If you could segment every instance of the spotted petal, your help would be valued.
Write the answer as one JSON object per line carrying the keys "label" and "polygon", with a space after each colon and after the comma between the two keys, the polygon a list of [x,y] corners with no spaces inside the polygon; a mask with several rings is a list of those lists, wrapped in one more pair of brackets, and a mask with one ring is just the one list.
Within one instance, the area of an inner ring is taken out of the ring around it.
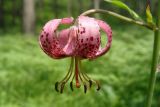
{"label": "spotted petal", "polygon": [[106,23],[104,21],[98,20],[97,19],[98,24],[103,31],[105,32],[108,39],[108,40],[104,48],[101,49],[100,47],[99,51],[95,54],[97,55],[93,58],[95,58],[104,54],[108,51],[109,51],[110,47],[111,47],[112,37],[112,30],[110,26]]}
{"label": "spotted petal", "polygon": [[79,16],[78,21],[78,32],[77,36],[78,34],[77,43],[78,43],[77,46],[77,51],[78,49],[77,53],[80,57],[87,58],[94,57],[95,55],[98,51],[100,44],[100,31],[99,33],[100,28],[97,22],[94,18],[92,18],[85,16]]}
{"label": "spotted petal", "polygon": [[[57,31],[56,31],[59,25],[62,24],[70,24],[74,21],[73,20],[72,18],[65,18],[63,19],[55,19],[48,22],[47,22],[43,28],[43,29],[39,38],[39,42],[41,47],[45,53],[51,57],[56,59],[63,58],[69,55],[66,54],[66,52],[64,52],[62,48],[65,46],[60,45],[60,40],[59,42]],[[63,38],[62,35],[61,38]],[[66,36],[65,34],[64,36]]]}

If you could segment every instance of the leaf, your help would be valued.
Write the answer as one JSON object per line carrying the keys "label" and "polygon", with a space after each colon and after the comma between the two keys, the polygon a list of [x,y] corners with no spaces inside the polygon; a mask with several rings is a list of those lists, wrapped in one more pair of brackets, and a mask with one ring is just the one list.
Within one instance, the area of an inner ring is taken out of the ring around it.
{"label": "leaf", "polygon": [[140,16],[126,5],[126,4],[119,0],[103,0],[105,1],[112,4],[117,6],[123,9],[124,9],[130,13],[130,14],[134,19],[141,20]]}
{"label": "leaf", "polygon": [[147,2],[146,12],[147,22],[150,24],[154,24],[153,21],[152,14],[151,13],[150,4],[149,0]]}

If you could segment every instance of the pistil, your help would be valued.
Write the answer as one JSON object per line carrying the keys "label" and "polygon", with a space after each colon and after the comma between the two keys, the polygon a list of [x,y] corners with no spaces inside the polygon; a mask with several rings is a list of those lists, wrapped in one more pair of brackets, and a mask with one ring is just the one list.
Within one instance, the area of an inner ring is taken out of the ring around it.
{"label": "pistil", "polygon": [[[78,57],[72,57],[71,60],[71,62],[69,70],[67,74],[60,82],[56,82],[55,86],[55,90],[58,92],[63,93],[64,88],[66,83],[70,80],[71,81],[70,83],[70,87],[73,92],[74,80],[73,82],[74,78],[76,83],[75,84],[77,88],[81,88],[80,87],[83,83],[84,89],[84,93],[86,93],[88,88],[92,88],[91,87],[93,83],[96,84],[97,88],[97,91],[100,90],[100,86],[98,82],[90,78],[87,74],[83,72],[81,68],[82,68],[81,63],[81,59]],[[75,71],[73,73],[73,69],[74,67]]]}

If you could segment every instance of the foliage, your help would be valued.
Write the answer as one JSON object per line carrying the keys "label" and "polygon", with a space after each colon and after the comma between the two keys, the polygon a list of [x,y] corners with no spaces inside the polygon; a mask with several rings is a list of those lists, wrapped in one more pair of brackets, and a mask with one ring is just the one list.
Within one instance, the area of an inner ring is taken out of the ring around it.
{"label": "foliage", "polygon": [[[56,18],[60,18],[66,16],[68,16],[67,7],[67,1],[69,0],[35,0],[36,3],[35,7],[36,15],[36,31],[39,32],[39,28],[44,25],[44,23],[51,19]],[[12,1],[8,0],[0,0],[3,1],[3,5],[1,6],[0,11],[1,13],[1,7],[3,10],[3,20],[0,20],[1,23],[0,28],[0,32],[21,32],[22,30],[22,26],[23,4],[23,0],[16,0]],[[93,0],[72,0],[72,15],[73,17],[77,17],[80,13],[80,12],[85,11],[91,8],[93,8],[93,4],[92,2]],[[146,0],[120,0],[123,1],[127,5],[138,13],[142,16],[145,16],[145,5]],[[116,8],[105,3],[106,2],[101,1],[101,5],[100,3],[101,8],[106,9],[117,11],[126,15],[128,15],[127,12],[124,11],[119,8]],[[155,16],[155,11],[157,10],[156,5],[156,0],[152,0],[152,4],[151,2],[153,12],[153,16]],[[79,2],[80,1],[82,2],[82,7],[80,7]],[[134,15],[134,12],[130,12],[133,13]],[[126,6],[121,6],[124,7]],[[110,21],[112,21],[111,19]]]}
{"label": "foliage", "polygon": [[[109,19],[105,15],[105,19],[109,20],[109,23],[113,23],[114,31],[113,45],[111,51],[103,57],[92,61],[84,61],[83,68],[88,73],[94,78],[101,81],[102,86],[102,90],[97,93],[93,87],[85,96],[82,89],[72,92],[66,87],[64,94],[60,95],[54,91],[54,84],[58,79],[63,77],[68,69],[66,65],[69,65],[69,59],[64,59],[60,61],[53,60],[45,55],[39,50],[37,38],[33,37],[34,38],[21,37],[20,34],[15,35],[11,34],[2,34],[5,32],[11,32],[13,31],[20,32],[22,28],[23,5],[22,0],[9,1],[5,0],[0,0],[0,33],[5,36],[0,35],[0,85],[0,106],[5,107],[20,107],[24,106],[35,107],[42,107],[59,106],[68,107],[72,106],[77,107],[85,106],[100,107],[140,107],[144,105],[144,101],[147,91],[147,86],[151,62],[153,43],[152,33],[138,27],[132,27],[124,26],[124,23],[119,21],[115,22],[113,18]],[[144,27],[154,28],[151,30],[155,30],[155,41],[152,65],[152,71],[149,93],[148,107],[150,107],[152,96],[155,76],[154,75],[154,70],[157,58],[158,49],[158,31],[154,22],[154,16],[157,11],[156,0],[152,0],[152,2],[149,6],[149,0],[147,0],[148,4],[145,9],[146,0],[139,1],[135,0],[130,1],[124,0],[104,0],[115,5],[125,10],[127,10],[134,19],[130,22],[136,21],[141,25],[147,25]],[[38,33],[44,23],[51,19],[68,16],[67,9],[67,0],[53,0],[55,1],[47,0],[36,0],[36,29]],[[77,17],[81,12],[93,7],[93,3],[90,1],[72,0],[72,16]],[[155,91],[155,96],[153,100],[153,107],[158,107],[160,104],[158,104],[160,86],[158,82],[160,82],[160,76],[157,72],[158,77]],[[101,2],[101,8],[110,9],[123,15],[128,17],[128,12],[112,7]],[[135,19],[140,19],[137,13],[132,10],[139,12],[141,16],[146,15],[147,22]],[[102,41],[107,40],[103,34]],[[122,23],[123,27],[118,28]],[[151,11],[151,7],[155,7]]]}
{"label": "foliage", "polygon": [[116,6],[118,6],[118,7],[123,9],[129,12],[132,17],[138,20],[141,20],[140,16],[126,5],[126,4],[119,0],[105,0],[106,2],[111,3]]}
{"label": "foliage", "polygon": [[[139,31],[140,27],[132,27],[126,26],[119,28],[115,28],[113,39],[113,44],[111,49],[109,53],[102,57],[98,59],[91,61],[84,61],[83,66],[84,70],[91,76],[97,80],[100,80],[102,86],[102,90],[97,93],[94,87],[86,93],[86,96],[83,92],[83,88],[77,89],[73,92],[67,87],[65,87],[65,92],[62,94],[57,93],[54,89],[54,83],[63,77],[67,71],[69,63],[69,59],[53,60],[45,55],[41,50],[38,44],[37,38],[32,38],[22,37],[19,33],[16,37],[9,34],[4,36],[0,37],[0,89],[0,107],[49,107],[53,106],[58,107],[105,107],[139,107],[143,106],[148,82],[148,76],[150,69],[152,50],[153,39],[151,31],[140,30]],[[160,98],[159,94],[160,85],[156,83],[156,90],[153,107],[158,107],[158,101],[156,100]],[[157,83],[160,82],[160,74],[157,79]],[[103,36],[103,41],[105,41],[105,36]]]}

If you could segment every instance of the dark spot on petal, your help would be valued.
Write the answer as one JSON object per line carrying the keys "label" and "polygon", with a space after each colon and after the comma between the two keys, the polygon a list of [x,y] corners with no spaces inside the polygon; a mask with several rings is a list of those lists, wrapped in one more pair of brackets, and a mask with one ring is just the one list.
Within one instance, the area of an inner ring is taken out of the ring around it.
{"label": "dark spot on petal", "polygon": [[43,34],[42,33],[41,38],[43,38]]}
{"label": "dark spot on petal", "polygon": [[99,42],[99,38],[97,38],[97,42]]}
{"label": "dark spot on petal", "polygon": [[44,47],[46,47],[46,45],[44,44],[41,45]]}
{"label": "dark spot on petal", "polygon": [[47,32],[46,37],[48,37],[49,33],[48,34]]}
{"label": "dark spot on petal", "polygon": [[97,50],[99,47],[100,46],[96,46]]}
{"label": "dark spot on petal", "polygon": [[47,37],[46,39],[47,43],[49,41]]}
{"label": "dark spot on petal", "polygon": [[88,38],[85,39],[88,41]]}
{"label": "dark spot on petal", "polygon": [[89,48],[89,51],[93,50],[91,49],[93,48]]}
{"label": "dark spot on petal", "polygon": [[83,39],[81,39],[81,43],[83,43]]}
{"label": "dark spot on petal", "polygon": [[90,40],[93,41],[93,37],[90,37]]}
{"label": "dark spot on petal", "polygon": [[83,33],[85,33],[85,28],[83,26]]}

